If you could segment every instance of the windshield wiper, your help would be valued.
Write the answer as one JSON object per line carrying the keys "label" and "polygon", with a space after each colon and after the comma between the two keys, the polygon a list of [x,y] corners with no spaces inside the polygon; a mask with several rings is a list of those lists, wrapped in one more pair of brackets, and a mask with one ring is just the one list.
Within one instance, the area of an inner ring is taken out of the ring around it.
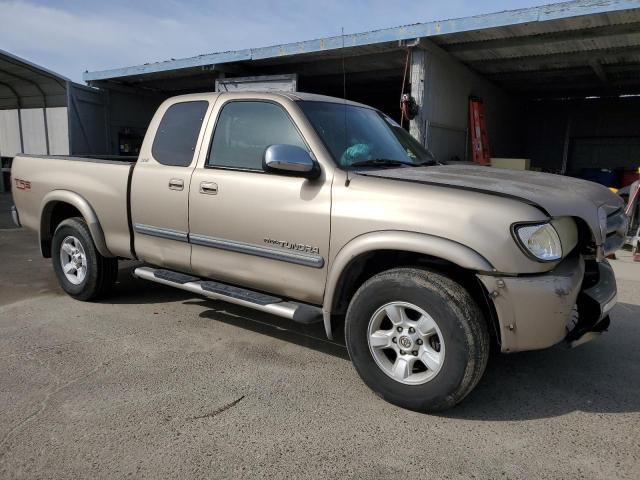
{"label": "windshield wiper", "polygon": [[404,165],[407,166],[413,166],[413,164],[408,162],[402,162],[404,161],[389,159],[380,158],[376,159],[373,159],[361,161],[356,162],[351,164],[350,167],[372,166],[376,167],[378,166],[383,167],[387,166],[391,167]]}

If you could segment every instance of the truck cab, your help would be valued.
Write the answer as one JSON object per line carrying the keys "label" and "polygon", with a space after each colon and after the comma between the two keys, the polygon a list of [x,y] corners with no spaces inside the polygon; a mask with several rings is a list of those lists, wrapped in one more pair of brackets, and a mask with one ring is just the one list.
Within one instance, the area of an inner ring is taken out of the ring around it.
{"label": "truck cab", "polygon": [[[326,278],[330,224],[331,190],[334,168],[308,122],[287,97],[263,94],[258,99],[248,94],[207,94],[182,97],[168,101],[160,107],[149,128],[157,134],[146,138],[133,174],[131,202],[136,251],[140,259],[158,265],[286,296],[321,305]],[[284,171],[279,175],[263,167],[264,152],[270,145],[289,145],[297,147],[317,164],[317,176],[311,181],[301,172]]]}

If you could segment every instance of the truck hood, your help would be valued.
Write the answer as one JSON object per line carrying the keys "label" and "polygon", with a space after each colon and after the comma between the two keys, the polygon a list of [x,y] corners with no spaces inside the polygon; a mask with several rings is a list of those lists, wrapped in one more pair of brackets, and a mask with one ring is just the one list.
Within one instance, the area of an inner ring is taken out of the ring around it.
{"label": "truck hood", "polygon": [[385,178],[396,180],[465,189],[519,200],[536,206],[552,217],[570,216],[582,218],[590,225],[598,244],[602,241],[597,210],[602,207],[608,215],[624,206],[622,199],[600,184],[571,177],[538,172],[510,170],[470,165],[443,165],[439,166],[381,169],[361,169],[356,172],[361,175]]}

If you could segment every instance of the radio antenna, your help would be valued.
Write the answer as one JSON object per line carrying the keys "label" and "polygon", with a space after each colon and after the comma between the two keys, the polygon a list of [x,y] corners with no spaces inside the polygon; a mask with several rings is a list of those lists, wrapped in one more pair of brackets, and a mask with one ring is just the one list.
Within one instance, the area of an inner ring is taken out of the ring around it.
{"label": "radio antenna", "polygon": [[[345,159],[348,163],[348,157],[345,155],[347,148],[347,111],[346,88],[346,79],[345,56],[345,44],[344,27],[341,27],[341,36],[342,46],[341,51],[343,86],[343,100],[344,122],[343,126],[344,128],[344,145],[343,156]],[[345,187],[348,187],[350,183],[350,166],[347,162],[346,166],[346,174]]]}
{"label": "radio antenna", "polygon": [[342,44],[341,53],[342,66],[343,82],[343,98],[345,101],[345,106],[346,104],[346,77],[345,60],[345,56],[344,52],[345,46],[344,27],[341,27],[341,40]]}

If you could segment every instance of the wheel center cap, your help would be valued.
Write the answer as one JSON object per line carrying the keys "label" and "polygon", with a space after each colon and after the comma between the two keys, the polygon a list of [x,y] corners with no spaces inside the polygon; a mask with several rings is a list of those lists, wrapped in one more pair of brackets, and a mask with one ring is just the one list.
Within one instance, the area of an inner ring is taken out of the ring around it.
{"label": "wheel center cap", "polygon": [[405,350],[409,350],[413,345],[413,343],[412,339],[408,336],[400,336],[398,340],[398,345]]}

